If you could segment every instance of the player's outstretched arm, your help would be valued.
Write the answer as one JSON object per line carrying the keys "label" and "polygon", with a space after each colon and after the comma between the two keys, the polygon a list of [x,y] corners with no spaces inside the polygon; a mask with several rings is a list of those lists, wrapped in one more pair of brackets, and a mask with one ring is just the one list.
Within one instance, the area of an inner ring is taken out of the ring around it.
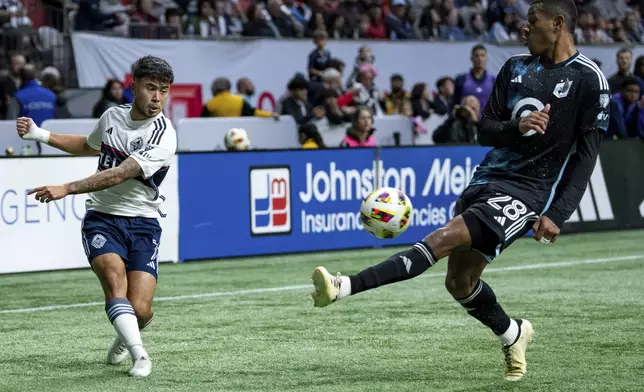
{"label": "player's outstretched arm", "polygon": [[90,147],[87,143],[87,137],[82,135],[64,134],[54,133],[41,128],[36,125],[31,118],[21,117],[16,120],[16,128],[19,136],[25,140],[32,140],[47,144],[55,148],[73,155],[84,156],[89,156],[98,155],[99,152]]}
{"label": "player's outstretched arm", "polygon": [[58,200],[63,198],[68,195],[88,193],[103,190],[122,183],[143,174],[143,170],[137,161],[133,158],[129,157],[118,166],[97,173],[84,179],[57,186],[46,186],[35,188],[29,191],[28,194],[35,194],[35,198],[40,202],[47,203],[53,200]]}

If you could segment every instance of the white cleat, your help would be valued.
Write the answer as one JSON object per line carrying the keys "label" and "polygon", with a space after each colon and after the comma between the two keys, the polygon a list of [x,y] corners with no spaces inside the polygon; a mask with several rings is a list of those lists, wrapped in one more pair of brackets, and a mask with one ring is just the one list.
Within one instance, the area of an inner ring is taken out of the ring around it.
{"label": "white cleat", "polygon": [[504,355],[506,368],[504,377],[506,381],[519,381],[524,377],[527,371],[526,357],[525,355],[528,344],[532,342],[534,331],[531,323],[527,320],[523,320],[520,329],[520,335],[517,341],[513,345],[502,348]]}
{"label": "white cleat", "polygon": [[314,269],[312,276],[312,279],[314,287],[314,292],[311,293],[311,296],[314,301],[314,307],[326,307],[338,299],[340,292],[340,278],[332,276],[324,267],[320,266]]}
{"label": "white cleat", "polygon": [[110,346],[108,350],[107,360],[109,364],[115,365],[121,363],[129,354],[126,344],[117,336]]}
{"label": "white cleat", "polygon": [[150,375],[152,366],[150,358],[147,356],[143,356],[136,359],[134,359],[132,368],[129,374],[134,377],[146,377]]}

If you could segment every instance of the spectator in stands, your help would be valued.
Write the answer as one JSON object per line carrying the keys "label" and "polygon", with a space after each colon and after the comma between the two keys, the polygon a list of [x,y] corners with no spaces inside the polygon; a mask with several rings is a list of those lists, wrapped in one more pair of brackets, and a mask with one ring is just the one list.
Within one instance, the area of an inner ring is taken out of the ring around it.
{"label": "spectator in stands", "polygon": [[371,65],[364,65],[358,73],[357,79],[356,83],[351,88],[359,90],[357,105],[366,107],[371,111],[373,116],[379,116],[382,114],[379,103],[380,98],[380,94],[375,86],[374,79],[376,77],[377,73]]}
{"label": "spectator in stands", "polygon": [[627,78],[634,77],[639,84],[641,92],[644,92],[644,81],[641,79],[633,75],[631,71],[632,61],[632,51],[629,47],[624,47],[617,52],[616,59],[618,70],[615,74],[608,78],[609,87],[612,94],[620,92],[624,81]]}
{"label": "spectator in stands", "polygon": [[246,102],[252,105],[252,98],[255,94],[255,89],[254,85],[250,79],[246,77],[243,77],[237,80],[236,86],[237,90],[237,94],[243,97]]}
{"label": "spectator in stands", "polygon": [[575,31],[575,37],[578,44],[584,44],[611,43],[614,41],[607,32],[602,28],[600,23],[595,21],[595,19],[591,11],[583,8],[579,10],[578,25]]}
{"label": "spectator in stands", "polygon": [[355,113],[356,108],[351,106],[344,105],[341,107],[338,101],[340,97],[341,85],[340,74],[337,70],[329,68],[323,73],[322,78],[323,86],[316,95],[312,103],[314,107],[323,107],[327,119],[330,124],[338,125],[351,120],[351,116]]}
{"label": "spectator in stands", "polygon": [[644,80],[644,56],[638,56],[635,62],[634,70],[633,72],[635,76],[643,80]]}
{"label": "spectator in stands", "polygon": [[607,138],[644,138],[644,96],[641,97],[641,90],[638,81],[633,77],[627,77],[623,79],[621,91],[613,96],[610,100],[610,118],[608,131],[605,136]]}
{"label": "spectator in stands", "polygon": [[308,56],[308,67],[310,80],[320,83],[322,74],[329,66],[332,56],[330,51],[326,47],[328,40],[328,33],[324,30],[318,30],[314,32],[313,37],[315,48]]}
{"label": "spectator in stands", "polygon": [[440,35],[441,39],[449,41],[463,41],[468,40],[468,38],[463,30],[460,26],[459,16],[457,10],[453,8],[447,16],[445,20],[445,23],[440,26]]}
{"label": "spectator in stands", "polygon": [[329,19],[327,30],[329,35],[332,39],[348,39],[354,38],[355,31],[348,28],[345,21],[344,16],[336,13],[331,15]]}
{"label": "spectator in stands", "polygon": [[211,0],[199,0],[198,4],[199,14],[191,19],[191,20],[186,26],[186,34],[195,35],[202,38],[217,36],[219,35],[219,31],[215,17],[215,11]]}
{"label": "spectator in stands", "polygon": [[467,33],[471,40],[480,41],[489,41],[489,36],[485,22],[483,18],[482,14],[478,13],[471,14],[469,31],[468,29]]}
{"label": "spectator in stands", "polygon": [[231,88],[231,83],[229,79],[225,78],[216,78],[212,85],[212,92],[213,96],[206,104],[202,113],[202,117],[239,117],[243,116],[272,117],[279,120],[279,114],[273,113],[255,108],[247,102],[239,95],[235,95],[230,92]]}
{"label": "spectator in stands", "polygon": [[39,84],[36,78],[36,71],[33,64],[26,64],[21,71],[21,76],[22,84],[20,89],[16,92],[15,97],[19,107],[19,117],[31,117],[38,127],[46,120],[55,118],[56,98],[55,93]]}
{"label": "spectator in stands", "polygon": [[490,33],[492,39],[498,43],[503,43],[511,41],[515,42],[518,41],[519,35],[519,28],[520,18],[518,12],[513,8],[506,8],[504,11],[503,18],[492,25]]}
{"label": "spectator in stands", "polygon": [[487,61],[487,49],[482,45],[478,44],[473,47],[471,51],[471,59],[472,67],[469,73],[463,74],[457,76],[454,85],[454,94],[452,98],[452,103],[456,104],[460,103],[463,97],[470,95],[476,96],[480,104],[481,109],[484,108],[492,92],[496,77],[486,71]]}
{"label": "spectator in stands", "polygon": [[314,0],[311,5],[311,10],[312,12],[307,24],[307,35],[312,37],[314,32],[318,30],[326,30],[326,21],[325,0]]}
{"label": "spectator in stands", "polygon": [[412,109],[412,116],[416,118],[420,116],[423,120],[427,120],[431,115],[431,103],[429,99],[429,89],[426,83],[421,82],[414,85],[411,92],[411,97],[410,97]]}
{"label": "spectator in stands", "polygon": [[390,79],[391,91],[385,91],[383,94],[383,98],[381,102],[381,106],[385,114],[389,115],[398,114],[402,114],[405,103],[409,101],[410,98],[408,92],[404,88],[404,78],[399,74],[393,74]]}
{"label": "spectator in stands", "polygon": [[105,111],[111,107],[120,105],[126,103],[123,96],[123,90],[121,82],[116,79],[109,79],[103,87],[100,100],[94,105],[92,113],[92,118],[100,118]]}
{"label": "spectator in stands", "polygon": [[451,116],[433,132],[433,139],[436,144],[445,143],[458,143],[473,144],[477,143],[477,137],[480,106],[478,99],[474,96],[468,96],[463,99],[461,105],[456,105],[452,110]]}
{"label": "spectator in stands", "polygon": [[636,43],[640,44],[644,43],[644,26],[642,26],[640,18],[639,13],[635,11],[630,11],[626,17],[624,25],[626,34],[628,38],[632,43]]}
{"label": "spectator in stands", "polygon": [[357,77],[358,73],[363,66],[368,65],[372,66],[375,61],[375,56],[373,55],[371,47],[364,45],[359,48],[355,63],[352,72],[349,77],[346,84],[347,88],[349,88],[355,84]]}
{"label": "spectator in stands", "polygon": [[18,52],[9,53],[9,68],[6,73],[0,73],[0,119],[6,119],[15,118],[17,115],[16,110],[9,110],[16,105],[11,105],[14,96],[21,84],[20,74],[22,69],[26,63],[26,59],[24,55]]}
{"label": "spectator in stands", "polygon": [[242,35],[250,37],[270,37],[277,38],[281,37],[279,32],[272,20],[270,16],[262,6],[262,2],[258,5],[251,3],[247,10],[247,21],[243,29]]}
{"label": "spectator in stands", "polygon": [[120,25],[122,25],[127,21],[127,17],[121,13],[108,14],[101,11],[100,0],[80,0],[78,4],[78,9],[74,25],[75,30],[80,31],[102,31],[111,30]]}
{"label": "spectator in stands", "polygon": [[282,0],[268,0],[267,5],[269,14],[274,24],[277,28],[281,37],[286,38],[300,37],[303,35],[304,29],[302,25],[293,17],[291,11],[282,2]]}
{"label": "spectator in stands", "polygon": [[330,62],[329,60],[328,68],[331,68],[337,70],[340,74],[341,79],[344,73],[345,67],[345,63],[341,60],[337,58],[331,58]]}
{"label": "spectator in stands", "polygon": [[156,24],[160,23],[160,18],[153,14],[153,0],[135,0],[134,4],[135,10],[131,16],[131,23],[152,24]]}
{"label": "spectator in stands", "polygon": [[366,13],[366,10],[362,3],[357,0],[346,0],[340,4],[337,10],[337,15],[341,16],[344,19],[346,31],[349,32],[349,37],[354,37],[356,31],[358,31],[359,26],[362,15]]}
{"label": "spectator in stands", "polygon": [[170,27],[175,27],[171,33],[171,38],[178,39],[183,39],[184,29],[181,10],[177,8],[168,8],[165,13],[165,17],[166,25]]}
{"label": "spectator in stands", "polygon": [[47,67],[40,72],[40,81],[42,86],[54,92],[56,99],[54,118],[59,119],[64,119],[71,118],[72,116],[67,106],[67,99],[63,96],[64,88],[61,79],[60,71],[54,67]]}
{"label": "spectator in stands", "polygon": [[625,0],[595,0],[591,3],[591,7],[596,10],[596,14],[601,15],[605,18],[611,20],[623,20],[626,16],[629,10]]}
{"label": "spectator in stands", "polygon": [[292,3],[290,7],[293,16],[297,21],[303,25],[308,25],[309,20],[311,19],[312,13],[311,7],[307,3],[303,1],[298,0],[298,1]]}
{"label": "spectator in stands", "polygon": [[436,113],[440,115],[444,115],[448,113],[451,106],[452,99],[454,92],[454,82],[452,78],[448,77],[443,77],[437,80],[436,85],[437,91],[433,92],[432,108]]}
{"label": "spectator in stands", "polygon": [[[440,0],[435,1],[429,0],[429,2],[422,10],[419,17],[417,19],[414,28],[419,39],[426,39],[436,37],[438,37],[440,33],[439,29],[441,20],[438,11]],[[413,3],[417,5],[417,2]]]}
{"label": "spectator in stands", "polygon": [[[19,0],[0,0],[0,27],[11,28],[11,27],[16,28],[19,26],[31,26],[32,22],[28,15],[27,10]],[[2,33],[6,33],[6,31]]]}
{"label": "spectator in stands", "polygon": [[281,113],[284,115],[291,115],[295,120],[298,125],[306,124],[312,120],[324,117],[324,111],[323,107],[318,107],[314,108],[307,100],[308,82],[306,79],[296,76],[288,83],[289,97],[284,100],[282,104]]}
{"label": "spectator in stands", "polygon": [[389,38],[395,40],[415,39],[416,37],[412,26],[405,17],[406,13],[406,4],[405,0],[392,0],[392,8],[390,13],[385,18],[385,24]]}
{"label": "spectator in stands", "polygon": [[298,131],[299,139],[303,149],[319,149],[326,148],[325,144],[322,137],[319,132],[316,125],[311,122],[298,126]]}
{"label": "spectator in stands", "polygon": [[366,107],[358,107],[353,117],[351,126],[346,130],[346,135],[341,144],[340,147],[350,148],[359,147],[376,147],[375,138],[372,134],[376,131],[373,127],[373,116],[370,109]]}

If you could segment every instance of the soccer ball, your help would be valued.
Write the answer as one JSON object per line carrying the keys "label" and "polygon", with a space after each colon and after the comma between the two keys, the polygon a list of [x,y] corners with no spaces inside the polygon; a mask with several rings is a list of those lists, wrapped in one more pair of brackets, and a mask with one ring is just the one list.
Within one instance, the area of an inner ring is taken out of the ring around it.
{"label": "soccer ball", "polygon": [[231,128],[226,134],[224,139],[225,145],[227,150],[242,151],[248,150],[250,146],[250,139],[245,129],[239,128]]}
{"label": "soccer ball", "polygon": [[364,199],[360,209],[361,221],[366,231],[378,238],[384,239],[395,238],[404,232],[409,226],[413,207],[411,201],[404,192],[395,188],[385,187],[374,191]]}

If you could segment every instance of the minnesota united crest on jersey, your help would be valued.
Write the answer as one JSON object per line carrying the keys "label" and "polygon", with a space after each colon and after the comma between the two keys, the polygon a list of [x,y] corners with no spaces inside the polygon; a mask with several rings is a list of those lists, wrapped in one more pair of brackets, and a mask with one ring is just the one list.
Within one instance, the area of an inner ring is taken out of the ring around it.
{"label": "minnesota united crest on jersey", "polygon": [[[572,155],[581,160],[596,154],[601,142],[602,134],[608,128],[610,95],[608,83],[597,65],[579,52],[565,62],[546,67],[537,58],[530,55],[518,55],[507,60],[499,73],[492,95],[483,113],[482,128],[486,128],[485,122],[495,122],[491,129],[479,132],[479,143],[495,148],[487,154],[473,177],[471,185],[493,183],[497,187],[519,198],[539,213],[548,208],[553,199],[558,199],[561,215],[572,213],[583,193],[588,179],[565,169],[569,165]],[[542,111],[547,104],[551,105],[548,124],[545,134],[541,135],[532,130],[522,135],[518,130],[519,119],[533,111]],[[563,194],[555,198],[555,192],[558,185],[562,185]],[[575,182],[580,182],[579,187],[575,187]]]}
{"label": "minnesota united crest on jersey", "polygon": [[165,199],[159,188],[167,173],[177,146],[176,133],[170,121],[161,113],[155,117],[141,121],[133,121],[130,116],[131,105],[122,105],[109,109],[102,115],[93,131],[87,138],[88,145],[101,153],[98,166],[98,172],[115,167],[129,157],[135,159],[142,168],[143,175],[107,189],[91,193],[87,202],[87,209],[118,216],[154,218],[159,216],[158,207]]}

